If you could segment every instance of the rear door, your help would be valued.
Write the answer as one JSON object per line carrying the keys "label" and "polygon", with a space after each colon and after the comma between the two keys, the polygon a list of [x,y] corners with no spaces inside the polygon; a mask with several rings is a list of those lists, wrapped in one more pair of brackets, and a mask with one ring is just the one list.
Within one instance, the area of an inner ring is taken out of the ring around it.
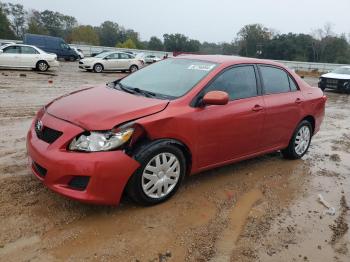
{"label": "rear door", "polygon": [[22,65],[26,67],[35,68],[36,66],[36,64],[39,59],[39,53],[35,48],[27,46],[21,46],[21,52],[20,56],[21,56]]}
{"label": "rear door", "polygon": [[123,53],[119,53],[119,66],[121,66],[117,69],[123,69],[128,70],[130,67],[131,60],[132,60],[130,55]]}
{"label": "rear door", "polygon": [[0,66],[11,67],[22,67],[22,62],[20,58],[20,53],[21,51],[19,46],[13,45],[11,46],[5,47],[2,54],[0,54]]}
{"label": "rear door", "polygon": [[197,149],[197,155],[200,168],[204,168],[213,165],[252,154],[260,150],[262,131],[265,111],[264,108],[264,102],[260,90],[259,83],[256,78],[257,70],[254,65],[246,65],[242,66],[237,66],[227,69],[212,81],[202,92],[200,96],[205,95],[207,92],[215,90],[224,91],[228,93],[230,97],[229,103],[223,106],[217,105],[205,106],[195,113],[198,124]]}
{"label": "rear door", "polygon": [[106,70],[114,70],[119,69],[120,66],[119,53],[113,53],[105,57],[103,63],[105,71]]}
{"label": "rear door", "polygon": [[295,81],[289,73],[283,69],[278,67],[265,65],[259,65],[259,71],[261,76],[264,95],[263,96],[266,109],[266,119],[264,125],[262,144],[263,148],[266,149],[277,147],[286,146],[293,132],[301,118],[301,105],[303,102],[303,96]]}

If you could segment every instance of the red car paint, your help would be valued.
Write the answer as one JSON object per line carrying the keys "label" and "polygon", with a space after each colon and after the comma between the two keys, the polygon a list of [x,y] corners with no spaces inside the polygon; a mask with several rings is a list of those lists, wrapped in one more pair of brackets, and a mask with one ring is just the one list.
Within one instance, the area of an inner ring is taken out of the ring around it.
{"label": "red car paint", "polygon": [[[318,132],[324,116],[326,98],[320,89],[311,87],[292,71],[275,62],[226,56],[204,56],[188,55],[173,59],[193,59],[214,62],[220,64],[184,96],[171,101],[142,97],[116,90],[109,89],[104,86],[87,89],[58,99],[39,112],[36,118],[41,120],[44,125],[63,133],[54,143],[48,144],[37,137],[34,120],[27,137],[27,148],[30,159],[47,170],[45,178],[39,175],[37,170],[32,166],[33,173],[48,187],[54,191],[71,198],[86,202],[98,204],[118,204],[128,180],[141,164],[121,150],[106,152],[85,153],[68,151],[67,147],[74,137],[86,130],[107,130],[132,120],[143,129],[143,133],[149,140],[166,139],[174,139],[185,145],[191,156],[189,175],[208,169],[286,148],[295,129],[299,122],[306,117],[311,117],[314,121],[314,133]],[[283,94],[263,95],[255,97],[230,101],[225,105],[216,105],[205,107],[192,107],[191,103],[198,93],[218,74],[225,68],[240,64],[264,64],[271,65],[284,69],[294,78],[300,90]],[[78,191],[69,187],[68,182],[73,176],[89,176],[90,180],[86,190]]]}

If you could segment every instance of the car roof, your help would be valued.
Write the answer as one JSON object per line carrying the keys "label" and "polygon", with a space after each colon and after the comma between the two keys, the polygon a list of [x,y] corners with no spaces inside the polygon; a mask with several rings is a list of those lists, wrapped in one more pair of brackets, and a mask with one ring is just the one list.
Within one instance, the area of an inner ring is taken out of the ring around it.
{"label": "car roof", "polygon": [[4,46],[8,47],[9,46],[20,46],[29,47],[38,48],[36,46],[23,44],[12,43],[4,45]]}
{"label": "car roof", "polygon": [[279,63],[275,62],[271,60],[266,60],[254,58],[242,57],[238,56],[220,55],[194,55],[190,54],[192,55],[180,55],[174,58],[192,59],[204,61],[211,62],[219,64],[228,64],[226,65],[233,64],[265,64],[274,65],[282,67],[286,67],[285,66]]}

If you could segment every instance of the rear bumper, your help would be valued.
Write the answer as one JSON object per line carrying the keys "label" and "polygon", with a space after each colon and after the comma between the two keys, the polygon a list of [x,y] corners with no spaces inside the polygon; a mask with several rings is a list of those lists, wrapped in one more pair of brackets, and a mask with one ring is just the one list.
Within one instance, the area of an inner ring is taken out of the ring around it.
{"label": "rear bumper", "polygon": [[[61,131],[64,134],[51,144],[46,143],[38,138],[34,130],[34,122],[29,131],[27,137],[27,148],[30,166],[33,174],[47,186],[51,190],[67,197],[84,202],[96,204],[117,205],[119,202],[129,177],[134,173],[139,166],[139,163],[121,151],[86,153],[71,152],[66,150],[67,145],[71,139],[83,131],[81,128],[61,120],[55,118],[45,113],[41,120],[45,126]],[[86,188],[79,190],[75,189],[70,186],[70,182],[74,177],[89,177]],[[47,172],[39,172],[38,166]]]}

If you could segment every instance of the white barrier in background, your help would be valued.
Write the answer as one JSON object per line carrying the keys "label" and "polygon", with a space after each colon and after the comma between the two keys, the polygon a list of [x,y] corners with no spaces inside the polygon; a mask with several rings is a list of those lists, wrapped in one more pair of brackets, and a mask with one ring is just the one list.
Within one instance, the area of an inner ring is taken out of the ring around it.
{"label": "white barrier in background", "polygon": [[[92,53],[97,53],[105,50],[112,51],[126,51],[136,53],[143,53],[147,55],[153,55],[157,56],[161,58],[166,54],[168,54],[168,56],[172,56],[172,52],[159,51],[145,50],[134,49],[118,48],[112,47],[96,46],[88,45],[72,44],[69,46],[75,47],[81,49],[86,56],[91,56]],[[324,72],[328,72],[333,70],[341,66],[346,66],[345,64],[341,64],[319,63],[309,62],[291,61],[273,60],[280,63],[281,63],[290,68],[294,70],[306,71],[309,72],[313,71]],[[0,39],[0,43],[5,42],[13,42],[20,43],[23,41],[13,40],[4,40]]]}
{"label": "white barrier in background", "polygon": [[168,54],[168,56],[172,56],[172,52],[158,51],[146,50],[134,49],[120,48],[112,47],[96,46],[86,45],[74,44],[70,44],[71,47],[75,47],[82,50],[85,56],[91,56],[91,54],[96,53],[103,51],[120,51],[125,52],[125,51],[129,52],[138,53],[143,53],[147,55],[153,55],[157,56],[161,58],[165,56],[165,54]]}

